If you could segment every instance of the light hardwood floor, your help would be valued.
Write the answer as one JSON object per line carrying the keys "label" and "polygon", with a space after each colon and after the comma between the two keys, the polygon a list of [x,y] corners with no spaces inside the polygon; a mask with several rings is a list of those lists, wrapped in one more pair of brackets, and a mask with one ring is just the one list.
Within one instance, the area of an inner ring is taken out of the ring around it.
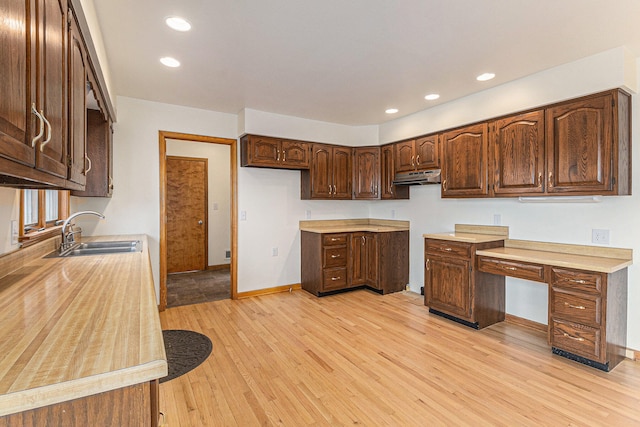
{"label": "light hardwood floor", "polygon": [[355,425],[378,426],[476,426],[491,425],[520,426],[640,426],[640,363],[625,360],[610,373],[605,373],[551,354],[543,332],[504,322],[478,332],[428,313],[419,294],[402,292],[383,296],[363,290],[320,298],[301,291],[172,308],[160,314],[164,329],[191,329],[208,335],[213,343],[213,353],[204,364],[187,374],[160,385],[160,406],[170,426],[318,426]]}

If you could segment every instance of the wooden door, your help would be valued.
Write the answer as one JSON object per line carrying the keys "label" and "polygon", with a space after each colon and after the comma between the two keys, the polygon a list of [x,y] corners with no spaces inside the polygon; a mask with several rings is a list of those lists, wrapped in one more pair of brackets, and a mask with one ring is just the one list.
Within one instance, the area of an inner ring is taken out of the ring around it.
{"label": "wooden door", "polygon": [[378,249],[379,248],[378,241],[379,235],[376,233],[365,233],[366,263],[366,281],[368,285],[377,289],[381,289],[378,277],[379,262]]}
{"label": "wooden door", "polygon": [[315,198],[326,199],[331,197],[333,193],[332,178],[333,178],[332,167],[332,149],[330,146],[319,144],[313,144],[312,149],[311,180],[311,198]]}
{"label": "wooden door", "polygon": [[442,177],[442,197],[473,197],[484,196],[488,195],[487,172],[488,142],[487,123],[482,123],[444,133],[442,137],[443,150]]}
{"label": "wooden door", "polygon": [[415,140],[408,140],[406,141],[402,141],[395,144],[395,151],[394,155],[395,159],[395,172],[403,172],[415,170]]}
{"label": "wooden door", "polygon": [[362,148],[354,148],[354,153],[353,157],[354,163],[353,168],[354,176],[353,180],[354,190],[354,199],[379,199],[380,195],[379,191],[380,185],[380,147],[364,147]]}
{"label": "wooden door", "polygon": [[366,240],[365,235],[368,233],[362,232],[353,232],[351,236],[350,252],[349,256],[350,262],[350,278],[351,276],[350,285],[353,286],[359,286],[366,283],[366,267],[367,263],[366,252]]}
{"label": "wooden door", "polygon": [[207,170],[208,164],[206,159],[167,156],[166,167],[167,203],[167,218],[166,222],[167,236],[167,273],[171,273],[206,269],[207,265]]}
{"label": "wooden door", "polygon": [[544,111],[540,110],[494,121],[491,126],[492,130],[490,137],[490,154],[493,159],[492,189],[495,195],[517,195],[544,192]]}
{"label": "wooden door", "polygon": [[548,181],[547,192],[554,193],[572,192],[577,193],[583,192],[593,194],[600,191],[604,193],[611,190],[612,136],[613,97],[608,94],[599,97],[584,99],[550,108],[546,110],[546,130]]}
{"label": "wooden door", "polygon": [[67,86],[67,0],[39,0],[37,3],[39,36],[37,54],[39,64],[37,82],[37,92],[38,96],[36,104],[43,112],[46,119],[45,134],[42,140],[36,147],[36,168],[62,178],[67,178],[68,172],[67,156],[68,152],[67,129],[67,101],[68,97]]}
{"label": "wooden door", "polygon": [[248,141],[249,163],[253,165],[277,166],[280,159],[280,141],[274,138],[257,136],[250,136]]}
{"label": "wooden door", "polygon": [[287,167],[296,168],[296,169],[309,167],[309,144],[303,142],[287,140],[283,140],[281,143],[281,159],[282,166]]}
{"label": "wooden door", "polygon": [[415,161],[416,169],[422,170],[438,168],[440,166],[439,157],[439,139],[437,134],[434,134],[416,139],[415,144]]}
{"label": "wooden door", "polygon": [[425,274],[425,293],[426,303],[430,308],[463,318],[469,319],[471,314],[470,275],[470,268],[469,261],[461,259],[451,258],[430,257],[427,258]]}
{"label": "wooden door", "polygon": [[86,54],[80,32],[74,17],[70,17],[69,36],[69,146],[70,153],[69,180],[82,185],[86,185],[87,171],[90,167],[91,160],[86,153],[87,110],[86,106],[87,90],[87,71]]}
{"label": "wooden door", "polygon": [[333,193],[332,197],[338,199],[352,199],[352,149],[349,147],[337,147],[333,147],[332,171],[333,175]]}
{"label": "wooden door", "polygon": [[[30,109],[35,100],[34,84],[35,79],[32,73],[35,69],[35,34],[30,31],[32,27],[32,18],[29,12],[31,0],[3,0],[0,10],[2,17],[8,22],[12,23],[16,30],[4,29],[0,32],[0,44],[3,48],[3,53],[0,57],[0,91],[3,95],[0,98],[0,156],[8,158],[29,166],[35,166],[35,152],[31,145],[32,137],[36,135],[39,129],[40,123]],[[33,132],[37,125],[37,131]]]}

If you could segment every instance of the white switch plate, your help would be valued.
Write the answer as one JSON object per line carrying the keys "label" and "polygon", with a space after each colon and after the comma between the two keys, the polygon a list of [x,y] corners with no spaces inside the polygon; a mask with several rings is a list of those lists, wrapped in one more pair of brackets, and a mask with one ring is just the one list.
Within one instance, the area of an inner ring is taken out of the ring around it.
{"label": "white switch plate", "polygon": [[219,203],[215,202],[213,204],[213,210],[217,210],[219,209],[218,204]]}
{"label": "white switch plate", "polygon": [[247,215],[246,210],[245,212],[244,210],[240,212],[240,220],[242,221],[246,221],[247,219]]}
{"label": "white switch plate", "polygon": [[19,243],[18,238],[19,238],[18,223],[16,220],[12,220],[11,223],[11,243],[12,245],[16,245]]}
{"label": "white switch plate", "polygon": [[609,235],[610,233],[608,229],[592,229],[592,243],[598,244],[607,245],[610,243],[610,237]]}
{"label": "white switch plate", "polygon": [[306,209],[305,214],[306,219],[310,219],[311,217],[311,210],[307,210]]}
{"label": "white switch plate", "polygon": [[274,257],[278,256],[278,249],[279,248],[275,247],[273,248],[272,249],[272,256]]}

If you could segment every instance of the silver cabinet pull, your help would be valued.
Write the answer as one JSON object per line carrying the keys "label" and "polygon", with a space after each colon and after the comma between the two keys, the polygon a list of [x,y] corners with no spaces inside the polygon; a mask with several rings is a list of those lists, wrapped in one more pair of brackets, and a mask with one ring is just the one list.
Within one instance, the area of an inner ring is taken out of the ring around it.
{"label": "silver cabinet pull", "polygon": [[44,123],[43,116],[38,112],[36,108],[35,103],[33,103],[32,106],[32,113],[38,117],[40,123],[39,132],[32,140],[32,148],[35,148],[36,142],[40,139],[41,139],[44,133]]}
{"label": "silver cabinet pull", "polygon": [[92,168],[92,163],[90,158],[85,154],[85,159],[87,163],[88,161],[88,166],[85,170],[85,174],[89,172]]}
{"label": "silver cabinet pull", "polygon": [[51,126],[50,122],[47,119],[42,110],[40,112],[42,118],[47,126],[47,136],[46,140],[41,143],[40,147],[40,151],[42,152],[44,148],[50,141],[52,137]]}

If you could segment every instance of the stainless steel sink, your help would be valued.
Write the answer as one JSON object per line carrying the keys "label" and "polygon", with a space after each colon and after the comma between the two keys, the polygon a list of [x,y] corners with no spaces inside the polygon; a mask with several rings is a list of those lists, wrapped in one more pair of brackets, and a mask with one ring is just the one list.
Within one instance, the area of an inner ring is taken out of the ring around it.
{"label": "stainless steel sink", "polygon": [[124,241],[96,241],[79,243],[62,252],[57,251],[50,256],[67,257],[110,254],[119,253],[142,252],[142,242],[139,240],[126,240]]}

